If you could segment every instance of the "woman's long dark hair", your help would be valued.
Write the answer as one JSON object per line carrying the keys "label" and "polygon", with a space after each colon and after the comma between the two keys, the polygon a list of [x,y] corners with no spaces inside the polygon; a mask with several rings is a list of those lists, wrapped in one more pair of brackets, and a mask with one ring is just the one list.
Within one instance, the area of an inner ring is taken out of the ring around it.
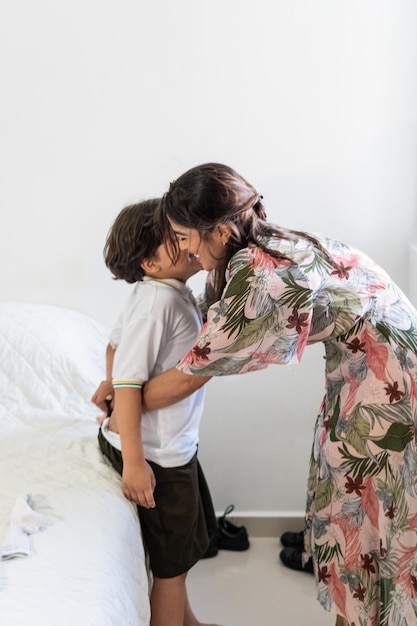
{"label": "woman's long dark hair", "polygon": [[170,185],[168,192],[162,198],[161,213],[183,227],[197,229],[203,239],[219,224],[227,224],[231,229],[231,236],[225,257],[215,271],[215,299],[219,299],[225,285],[225,271],[230,258],[239,250],[252,245],[259,247],[271,256],[291,262],[285,255],[269,247],[271,238],[291,240],[300,237],[308,239],[328,257],[327,253],[318,241],[310,233],[281,228],[268,222],[262,201],[262,197],[252,185],[230,167],[219,163],[207,163],[188,170]]}

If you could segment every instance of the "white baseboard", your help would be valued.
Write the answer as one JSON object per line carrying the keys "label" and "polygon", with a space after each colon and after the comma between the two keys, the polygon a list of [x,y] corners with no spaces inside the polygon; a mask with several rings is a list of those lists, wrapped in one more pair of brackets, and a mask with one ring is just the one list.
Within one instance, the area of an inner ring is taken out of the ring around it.
{"label": "white baseboard", "polygon": [[[244,525],[248,532],[249,537],[275,537],[279,538],[284,532],[288,531],[297,532],[303,530],[304,526],[304,512],[262,512],[258,513],[250,512],[234,512],[228,515],[227,519],[234,524],[238,526]],[[224,512],[217,512],[216,515],[221,516]]]}

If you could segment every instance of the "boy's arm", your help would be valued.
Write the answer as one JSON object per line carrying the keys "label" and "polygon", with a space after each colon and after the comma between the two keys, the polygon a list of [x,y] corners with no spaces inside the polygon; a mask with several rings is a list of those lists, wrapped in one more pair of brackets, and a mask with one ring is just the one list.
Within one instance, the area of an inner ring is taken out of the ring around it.
{"label": "boy's arm", "polygon": [[118,427],[121,440],[123,463],[123,472],[122,476],[123,492],[126,498],[146,508],[152,508],[156,507],[153,495],[156,484],[154,474],[152,469],[144,457],[141,430],[142,400],[142,390],[137,387],[115,387],[115,403]]}
{"label": "boy's arm", "polygon": [[100,383],[93,395],[91,401],[104,411],[107,412],[107,401],[113,401],[114,394],[112,382],[112,372],[114,357],[116,349],[109,342],[106,348],[106,379]]}

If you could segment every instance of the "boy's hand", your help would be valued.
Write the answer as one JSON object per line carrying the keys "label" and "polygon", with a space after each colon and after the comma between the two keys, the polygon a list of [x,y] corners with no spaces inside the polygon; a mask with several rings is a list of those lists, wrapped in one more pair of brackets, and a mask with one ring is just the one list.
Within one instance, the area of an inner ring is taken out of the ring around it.
{"label": "boy's hand", "polygon": [[112,380],[103,380],[99,385],[97,389],[92,396],[91,401],[95,404],[107,414],[108,402],[113,400],[114,394],[114,390],[112,384]]}
{"label": "boy's hand", "polygon": [[141,460],[134,463],[124,463],[122,479],[123,488],[123,492],[126,498],[145,508],[155,508],[156,504],[153,495],[156,484],[154,473],[149,463],[145,460]]}

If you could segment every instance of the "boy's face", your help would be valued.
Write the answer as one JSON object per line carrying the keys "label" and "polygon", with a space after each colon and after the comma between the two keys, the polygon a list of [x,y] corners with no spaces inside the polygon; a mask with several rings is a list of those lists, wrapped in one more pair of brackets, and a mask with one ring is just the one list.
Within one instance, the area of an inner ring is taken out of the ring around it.
{"label": "boy's face", "polygon": [[177,261],[174,264],[170,258],[165,243],[159,246],[156,252],[155,256],[145,269],[145,273],[150,276],[156,278],[173,278],[185,282],[192,276],[202,269],[201,265],[194,255],[190,254],[188,250],[179,250]]}

